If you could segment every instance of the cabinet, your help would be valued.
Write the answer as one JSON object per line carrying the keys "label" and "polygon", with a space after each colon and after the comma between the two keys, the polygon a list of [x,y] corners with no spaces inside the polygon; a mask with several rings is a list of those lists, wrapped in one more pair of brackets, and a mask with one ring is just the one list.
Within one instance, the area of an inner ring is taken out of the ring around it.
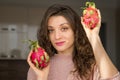
{"label": "cabinet", "polygon": [[27,74],[29,67],[29,66],[26,60],[0,60],[0,80],[27,80]]}
{"label": "cabinet", "polygon": [[18,58],[21,59],[19,58],[25,59],[27,55],[28,51],[28,48],[29,50],[27,43],[28,45],[27,41],[25,44],[25,40],[29,39],[28,38],[28,33],[27,35],[28,31],[28,25],[22,24],[0,24],[0,45],[1,43],[0,48],[0,59],[1,57],[8,58],[12,58],[10,57],[14,58]]}

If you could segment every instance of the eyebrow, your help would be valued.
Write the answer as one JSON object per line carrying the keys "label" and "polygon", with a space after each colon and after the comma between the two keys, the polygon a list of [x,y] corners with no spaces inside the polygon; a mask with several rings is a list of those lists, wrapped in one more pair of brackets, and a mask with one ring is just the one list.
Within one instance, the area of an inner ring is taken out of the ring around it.
{"label": "eyebrow", "polygon": [[[65,22],[67,23],[63,23],[58,26],[61,26],[65,24],[68,24],[69,26],[69,23]],[[48,26],[48,28],[52,28],[52,26]]]}
{"label": "eyebrow", "polygon": [[69,26],[69,23],[64,23],[60,24],[60,26],[65,25],[63,24],[68,24]]}

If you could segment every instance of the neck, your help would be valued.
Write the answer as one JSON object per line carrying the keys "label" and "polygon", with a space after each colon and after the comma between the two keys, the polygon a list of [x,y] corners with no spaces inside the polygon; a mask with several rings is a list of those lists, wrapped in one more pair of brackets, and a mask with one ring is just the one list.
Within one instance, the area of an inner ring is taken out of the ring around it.
{"label": "neck", "polygon": [[61,54],[68,55],[72,55],[74,48],[72,46],[70,49],[63,51],[59,51],[56,53]]}

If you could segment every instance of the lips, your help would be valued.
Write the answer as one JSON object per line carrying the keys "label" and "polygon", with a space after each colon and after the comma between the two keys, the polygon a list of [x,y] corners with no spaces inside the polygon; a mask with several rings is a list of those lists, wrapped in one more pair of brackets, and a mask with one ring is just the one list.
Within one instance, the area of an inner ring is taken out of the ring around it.
{"label": "lips", "polygon": [[62,42],[58,42],[54,43],[58,46],[60,46],[64,45],[65,41],[60,41]]}

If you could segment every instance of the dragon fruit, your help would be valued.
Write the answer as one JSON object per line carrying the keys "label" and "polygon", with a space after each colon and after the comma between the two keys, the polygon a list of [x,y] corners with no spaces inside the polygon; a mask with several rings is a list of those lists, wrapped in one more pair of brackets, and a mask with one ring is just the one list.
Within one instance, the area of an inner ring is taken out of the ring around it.
{"label": "dragon fruit", "polygon": [[96,6],[95,8],[95,3],[93,2],[86,2],[86,5],[84,6],[86,6],[83,11],[83,21],[87,27],[91,29],[95,28],[99,21],[99,17],[98,14]]}
{"label": "dragon fruit", "polygon": [[38,41],[34,41],[30,40],[28,41],[32,44],[30,46],[31,52],[31,56],[30,57],[31,61],[37,68],[42,69],[48,65],[49,61],[49,57],[45,50],[41,47],[38,45]]}

